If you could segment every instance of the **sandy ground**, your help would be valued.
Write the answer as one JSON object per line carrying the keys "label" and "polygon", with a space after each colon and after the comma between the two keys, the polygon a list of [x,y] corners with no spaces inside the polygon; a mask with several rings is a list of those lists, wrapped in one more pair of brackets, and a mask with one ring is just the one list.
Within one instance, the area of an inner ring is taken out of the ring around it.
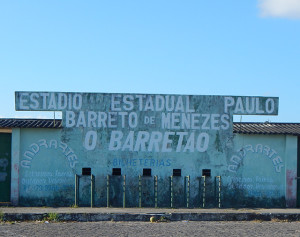
{"label": "sandy ground", "polygon": [[247,222],[202,222],[183,221],[179,222],[156,223],[144,222],[72,222],[64,223],[60,222],[56,223],[34,222],[6,223],[0,223],[0,236],[7,237],[22,237],[41,236],[45,237],[72,236],[111,236],[115,237],[120,236],[145,236],[149,237],[156,236],[211,236],[215,237],[222,236],[273,236],[300,236],[300,222],[259,222],[255,221]]}

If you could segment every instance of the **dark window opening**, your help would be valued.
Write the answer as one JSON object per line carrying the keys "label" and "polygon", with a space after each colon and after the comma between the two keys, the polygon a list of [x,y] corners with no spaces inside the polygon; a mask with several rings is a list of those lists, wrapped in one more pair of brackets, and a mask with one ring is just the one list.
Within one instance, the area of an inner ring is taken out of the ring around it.
{"label": "dark window opening", "polygon": [[202,172],[202,176],[212,177],[211,176],[211,169],[203,169]]}
{"label": "dark window opening", "polygon": [[82,168],[82,175],[91,175],[91,168]]}
{"label": "dark window opening", "polygon": [[112,175],[117,176],[121,176],[121,168],[113,168],[112,171]]}
{"label": "dark window opening", "polygon": [[181,176],[181,169],[173,169],[173,176]]}
{"label": "dark window opening", "polygon": [[145,168],[143,170],[143,176],[151,176],[151,169]]}

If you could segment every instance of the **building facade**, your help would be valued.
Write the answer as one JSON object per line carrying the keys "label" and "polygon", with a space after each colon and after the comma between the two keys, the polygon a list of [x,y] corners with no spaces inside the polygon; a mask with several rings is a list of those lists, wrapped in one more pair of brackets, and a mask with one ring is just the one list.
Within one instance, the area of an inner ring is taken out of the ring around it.
{"label": "building facade", "polygon": [[202,96],[73,93],[16,92],[16,110],[62,110],[64,120],[28,120],[4,119],[0,120],[1,136],[3,143],[1,154],[2,182],[9,195],[1,197],[3,202],[8,201],[15,205],[30,206],[70,206],[76,204],[80,206],[145,207],[267,207],[296,207],[299,196],[297,190],[297,175],[299,163],[299,143],[300,125],[284,123],[232,123],[232,114],[276,115],[278,111],[278,98],[268,97]]}

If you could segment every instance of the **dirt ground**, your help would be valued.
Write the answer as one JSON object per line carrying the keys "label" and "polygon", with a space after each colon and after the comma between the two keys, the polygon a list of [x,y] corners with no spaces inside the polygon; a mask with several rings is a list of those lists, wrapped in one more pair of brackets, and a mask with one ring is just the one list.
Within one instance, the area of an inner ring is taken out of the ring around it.
{"label": "dirt ground", "polygon": [[65,223],[61,222],[53,223],[47,223],[43,222],[35,222],[3,223],[0,224],[0,236],[7,237],[24,237],[41,236],[45,237],[62,236],[114,236],[145,236],[149,237],[156,236],[211,236],[215,237],[223,236],[268,236],[272,237],[277,236],[300,236],[300,222],[275,222],[277,221],[267,222],[250,221],[246,222],[195,222],[189,221],[156,223],[144,222],[69,222]]}

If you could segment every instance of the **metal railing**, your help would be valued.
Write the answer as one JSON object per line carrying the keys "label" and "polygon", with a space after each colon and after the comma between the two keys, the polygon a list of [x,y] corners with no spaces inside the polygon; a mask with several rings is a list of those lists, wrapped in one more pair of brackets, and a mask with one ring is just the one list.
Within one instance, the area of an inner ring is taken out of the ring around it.
{"label": "metal railing", "polygon": [[[79,205],[79,182],[80,182],[79,180],[81,176],[76,174],[75,175],[75,200],[74,204],[77,208]],[[94,205],[94,177],[91,173],[90,179],[91,177],[90,184],[90,206],[93,207]]]}
{"label": "metal railing", "polygon": [[[208,176],[201,176],[199,189],[200,195],[200,208],[207,208],[207,199],[208,185],[212,185],[213,178],[209,183],[207,182]],[[183,198],[186,208],[191,208],[191,178],[192,177],[188,176],[183,177],[184,193]],[[215,182],[215,192],[214,196],[216,201],[216,206],[221,209],[222,203],[221,195],[222,189],[221,176],[214,176]],[[153,193],[152,205],[156,208],[158,207],[159,194],[158,189],[158,176],[154,176],[153,179]],[[96,194],[95,187],[96,187],[95,180],[95,176],[91,174],[90,179],[90,206],[93,207],[95,206],[95,202],[94,198]],[[110,194],[111,190],[111,176],[107,174],[106,179],[106,206],[111,208],[111,198]],[[138,207],[141,208],[143,207],[143,186],[142,184],[143,176],[139,175],[138,178]],[[174,208],[175,201],[174,197],[175,193],[174,188],[174,177],[170,175],[169,179],[170,195],[169,199],[170,203],[170,208]],[[80,180],[81,176],[76,174],[75,177],[75,206],[79,206],[79,190]],[[126,206],[126,189],[127,191],[126,174],[122,178],[122,207],[125,208]],[[195,205],[195,194],[192,197],[192,201]],[[161,193],[165,196],[166,192],[165,191]]]}

